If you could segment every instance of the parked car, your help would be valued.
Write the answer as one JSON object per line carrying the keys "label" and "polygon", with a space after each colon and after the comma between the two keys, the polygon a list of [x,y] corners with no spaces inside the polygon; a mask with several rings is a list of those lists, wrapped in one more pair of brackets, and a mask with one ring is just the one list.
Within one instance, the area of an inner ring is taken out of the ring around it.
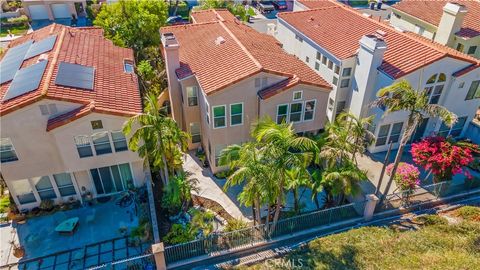
{"label": "parked car", "polygon": [[265,13],[269,13],[275,10],[274,6],[273,6],[271,1],[259,1],[258,5],[258,9],[262,14]]}
{"label": "parked car", "polygon": [[176,16],[172,16],[167,19],[166,22],[167,25],[173,25],[186,24],[189,22],[185,20],[180,16],[178,15]]}
{"label": "parked car", "polygon": [[273,6],[278,10],[286,10],[288,8],[287,3],[286,1],[277,0],[273,0],[275,1],[272,1]]}

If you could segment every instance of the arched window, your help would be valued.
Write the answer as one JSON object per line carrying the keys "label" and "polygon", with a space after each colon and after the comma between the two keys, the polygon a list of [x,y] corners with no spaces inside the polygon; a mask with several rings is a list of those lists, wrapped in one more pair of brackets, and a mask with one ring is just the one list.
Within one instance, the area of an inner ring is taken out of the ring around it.
{"label": "arched window", "polygon": [[444,88],[446,79],[446,75],[443,73],[439,73],[441,74],[435,74],[433,75],[427,80],[425,88],[426,91],[429,99],[429,103],[432,104],[436,104],[438,103]]}

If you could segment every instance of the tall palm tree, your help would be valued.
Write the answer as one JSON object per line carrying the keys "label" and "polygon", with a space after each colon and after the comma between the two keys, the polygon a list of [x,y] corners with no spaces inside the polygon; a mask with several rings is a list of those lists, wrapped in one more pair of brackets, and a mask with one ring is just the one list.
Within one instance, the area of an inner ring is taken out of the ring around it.
{"label": "tall palm tree", "polygon": [[327,123],[325,132],[318,137],[317,142],[318,147],[320,150],[319,154],[317,157],[317,163],[325,162],[324,167],[334,167],[339,163],[343,163],[343,161],[348,159],[351,154],[352,150],[352,144],[349,139],[349,135],[341,118],[337,118],[331,123]]}
{"label": "tall palm tree", "polygon": [[349,145],[349,149],[351,151],[352,159],[357,165],[356,155],[357,153],[361,154],[365,152],[367,146],[373,142],[374,135],[369,129],[372,125],[374,118],[374,116],[363,118],[358,118],[353,113],[343,113],[339,114],[338,118],[345,128]]}
{"label": "tall palm tree", "polygon": [[312,162],[314,153],[318,152],[316,142],[309,138],[297,136],[291,124],[284,123],[278,124],[267,117],[260,120],[254,126],[252,132],[252,137],[259,143],[264,145],[265,154],[268,158],[269,168],[272,174],[275,174],[278,180],[277,185],[274,186],[277,197],[275,202],[275,206],[272,226],[268,231],[273,232],[280,215],[281,207],[284,200],[288,169],[289,170],[296,167],[301,167]]}
{"label": "tall palm tree", "polygon": [[150,94],[145,97],[145,112],[132,117],[125,122],[123,128],[123,133],[126,135],[132,134],[128,142],[129,149],[138,153],[140,157],[144,158],[144,166],[148,167],[150,162],[154,169],[157,169],[160,171],[164,186],[168,183],[169,177],[177,170],[181,170],[182,160],[182,153],[187,151],[189,134],[181,130],[173,119],[165,116],[160,113],[160,109],[157,98],[154,94]]}
{"label": "tall palm tree", "polygon": [[300,214],[300,207],[299,188],[303,186],[304,187],[311,187],[311,177],[309,173],[306,168],[308,164],[304,166],[294,167],[286,171],[286,189],[293,191],[294,203],[294,210],[296,214]]}
{"label": "tall palm tree", "polygon": [[425,117],[440,118],[447,126],[451,127],[457,120],[457,116],[444,107],[436,104],[430,104],[427,90],[417,90],[412,87],[408,81],[403,80],[401,81],[379,90],[377,94],[377,98],[372,104],[372,106],[377,107],[386,108],[385,114],[387,114],[399,111],[406,111],[409,113],[405,130],[401,138],[399,147],[395,159],[390,178],[384,193],[388,193],[389,190],[397,169],[402,157],[404,148],[408,142],[417,127]]}
{"label": "tall palm tree", "polygon": [[220,165],[228,165],[231,169],[235,169],[235,172],[228,177],[224,189],[225,191],[232,186],[244,183],[243,189],[238,198],[241,203],[248,207],[253,207],[254,219],[257,225],[261,224],[261,217],[260,213],[262,204],[268,200],[264,193],[269,190],[265,188],[265,184],[269,178],[269,169],[267,165],[264,161],[263,151],[256,142],[248,142],[241,145],[230,145],[221,152],[219,162]]}

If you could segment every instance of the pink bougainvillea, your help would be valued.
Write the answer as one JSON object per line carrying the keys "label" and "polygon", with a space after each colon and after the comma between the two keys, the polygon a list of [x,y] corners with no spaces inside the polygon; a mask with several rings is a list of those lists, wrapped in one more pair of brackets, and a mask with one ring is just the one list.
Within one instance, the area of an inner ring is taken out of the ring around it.
{"label": "pink bougainvillea", "polygon": [[471,177],[468,171],[464,171],[464,167],[471,163],[474,159],[472,155],[472,151],[478,151],[478,146],[473,144],[465,143],[457,143],[450,139],[446,139],[443,137],[433,136],[435,137],[428,137],[417,143],[413,143],[411,147],[411,152],[414,162],[428,171],[431,171],[434,176],[436,181],[441,181],[450,180],[455,175],[464,172],[467,177]]}
{"label": "pink bougainvillea", "polygon": [[[409,191],[413,190],[416,186],[420,184],[420,173],[419,169],[415,166],[411,164],[400,162],[395,173],[394,180],[399,188],[403,191]],[[391,175],[393,168],[393,163],[388,165],[386,169],[388,175]]]}

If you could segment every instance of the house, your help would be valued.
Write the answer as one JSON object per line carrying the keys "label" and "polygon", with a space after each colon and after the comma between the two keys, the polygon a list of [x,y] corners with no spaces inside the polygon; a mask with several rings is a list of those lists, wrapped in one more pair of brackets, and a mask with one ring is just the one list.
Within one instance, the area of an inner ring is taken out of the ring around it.
{"label": "house", "polygon": [[250,140],[251,125],[261,117],[268,116],[279,123],[284,121],[292,123],[298,133],[315,133],[324,128],[326,120],[325,114],[328,96],[332,88],[324,79],[295,57],[283,51],[273,36],[259,33],[238,21],[226,10],[206,10],[192,13],[192,24],[178,26],[164,27],[160,29],[166,66],[173,117],[182,128],[191,134],[190,149],[203,148],[214,173],[222,169],[218,164],[218,158],[222,150],[228,145],[242,143]]}
{"label": "house", "polygon": [[392,6],[392,12],[390,21],[391,25],[407,31],[413,32],[444,45],[445,45],[480,59],[480,0],[462,0],[458,1],[438,0],[434,1],[428,0],[403,0]]}
{"label": "house", "polygon": [[48,20],[53,21],[56,19],[71,19],[74,15],[77,19],[79,17],[77,11],[83,11],[87,8],[86,0],[22,0],[22,5],[28,17],[32,20]]}
{"label": "house", "polygon": [[428,90],[430,103],[443,105],[459,116],[459,121],[450,129],[438,119],[425,119],[413,136],[414,140],[435,133],[457,137],[468,136],[465,132],[467,126],[471,122],[480,103],[480,63],[477,59],[412,33],[402,32],[388,25],[367,17],[347,6],[335,3],[333,6],[289,13],[278,14],[278,24],[275,35],[286,51],[296,56],[333,85],[333,89],[330,93],[327,111],[328,118],[331,122],[339,112],[347,110],[360,117],[376,115],[375,125],[372,129],[377,139],[374,145],[368,147],[370,152],[386,151],[390,141],[397,147],[400,137],[406,126],[407,112],[397,112],[383,117],[384,111],[378,108],[371,108],[370,104],[376,97],[377,90],[402,80],[407,80],[416,88]]}
{"label": "house", "polygon": [[128,150],[126,139],[121,130],[124,122],[130,117],[142,112],[142,107],[137,78],[133,71],[134,59],[133,50],[118,47],[104,37],[101,29],[92,27],[86,28],[74,28],[54,24],[17,39],[10,44],[0,63],[0,116],[1,128],[0,143],[1,173],[19,209],[28,209],[39,206],[41,200],[52,199],[56,203],[82,199],[89,192],[94,197],[104,196],[125,190],[130,187],[143,185],[145,177],[142,159],[135,153]]}

